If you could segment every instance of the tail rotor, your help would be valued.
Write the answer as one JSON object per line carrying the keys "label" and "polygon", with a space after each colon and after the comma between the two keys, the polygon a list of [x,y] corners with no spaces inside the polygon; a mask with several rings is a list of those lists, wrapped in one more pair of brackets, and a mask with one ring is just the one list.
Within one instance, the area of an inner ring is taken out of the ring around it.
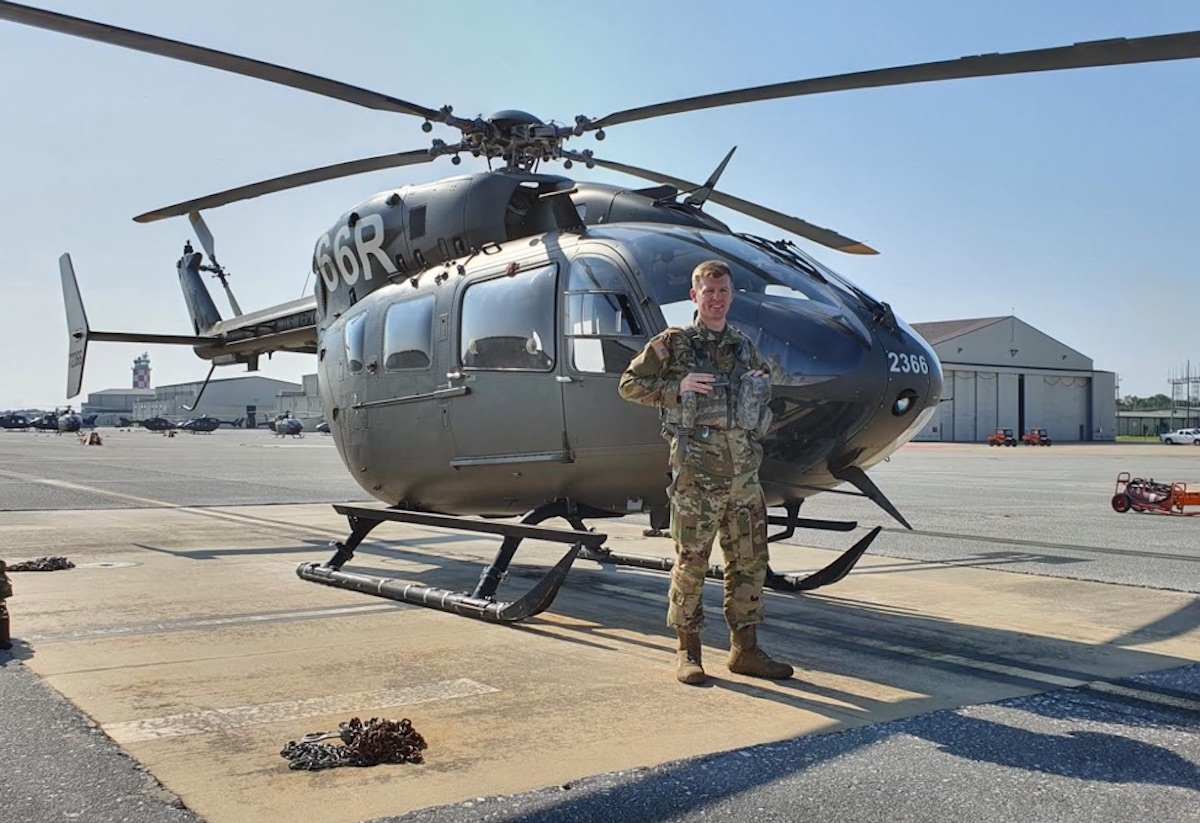
{"label": "tail rotor", "polygon": [[215,255],[215,241],[202,216],[198,211],[189,212],[188,217],[198,241],[210,260],[211,265],[200,265],[200,270],[213,274],[221,283],[227,296],[234,318],[243,314],[234,296],[228,281],[228,275],[224,268],[220,265]]}

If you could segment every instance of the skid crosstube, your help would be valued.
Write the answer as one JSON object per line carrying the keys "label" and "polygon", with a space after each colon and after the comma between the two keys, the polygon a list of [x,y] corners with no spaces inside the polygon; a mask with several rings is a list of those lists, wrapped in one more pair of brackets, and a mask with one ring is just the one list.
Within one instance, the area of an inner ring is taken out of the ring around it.
{"label": "skid crosstube", "polygon": [[[577,529],[554,529],[534,525],[547,518],[561,516],[574,524],[580,522],[578,514],[561,501],[537,508],[516,524],[371,506],[335,505],[335,510],[348,517],[352,533],[344,543],[335,543],[336,552],[326,564],[302,563],[297,568],[297,575],[304,580],[495,622],[517,622],[542,612],[552,603],[574,560],[583,551],[600,547],[607,538],[606,534]],[[475,589],[468,594],[385,578],[342,571],[342,567],[351,560],[358,545],[378,524],[390,521],[502,535],[503,540],[492,563],[485,568]],[[512,602],[496,600],[495,594],[521,541],[527,538],[572,544],[566,553],[528,593]]]}

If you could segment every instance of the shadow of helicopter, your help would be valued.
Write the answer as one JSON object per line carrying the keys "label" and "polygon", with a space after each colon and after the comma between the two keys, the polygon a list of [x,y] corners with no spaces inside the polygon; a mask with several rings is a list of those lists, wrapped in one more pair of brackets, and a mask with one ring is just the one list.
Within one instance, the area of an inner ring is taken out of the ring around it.
{"label": "shadow of helicopter", "polygon": [[[709,201],[843,254],[875,254],[866,243],[716,189],[732,150],[702,184],[569,149],[566,143],[619,125],[716,107],[858,89],[1200,57],[1200,32],[1111,40],[857,72],[708,94],[555,123],[513,108],[473,119],[284,67],[49,11],[0,1],[0,18],[279,84],[349,103],[417,118],[428,133],[437,125],[451,134],[422,148],[315,168],[176,203],[135,217],[139,223],[187,215],[204,254],[186,245],[176,267],[192,325],[189,336],[90,330],[69,254],[59,259],[69,330],[68,397],[80,393],[88,340],[186,345],[212,364],[257,366],[260,355],[283,351],[316,354],[319,385],[335,445],[348,472],[381,506],[341,506],[351,532],[329,561],[298,569],[301,578],[495,620],[511,605],[496,600],[496,588],[526,536],[572,544],[529,608],[546,609],[579,551],[609,562],[664,568],[664,561],[608,552],[583,521],[646,512],[654,529],[668,525],[667,452],[657,414],[619,399],[616,384],[630,357],[664,328],[691,323],[690,273],[701,261],[718,258],[730,263],[736,295],[728,315],[772,364],[773,424],[763,440],[762,485],[768,506],[783,507],[786,535],[800,527],[848,532],[858,525],[799,518],[800,506],[813,494],[848,494],[868,499],[906,528],[909,523],[866,473],[918,434],[933,417],[944,389],[941,365],[930,345],[881,301],[785,239],[736,232],[703,209]],[[235,301],[200,211],[323,181],[448,158],[457,166],[463,154],[486,160],[490,170],[381,192],[340,215],[313,246],[314,295],[247,313]],[[506,536],[476,588],[468,593],[416,591],[341,572],[366,534],[388,520],[440,525]],[[804,590],[840,581],[876,538],[878,526],[818,573],[801,579],[771,574],[768,579],[783,590]],[[540,172],[550,162],[612,170],[652,182],[637,190]],[[229,299],[232,317],[221,316],[202,275],[216,276]],[[563,518],[572,528],[551,530],[537,524]]]}

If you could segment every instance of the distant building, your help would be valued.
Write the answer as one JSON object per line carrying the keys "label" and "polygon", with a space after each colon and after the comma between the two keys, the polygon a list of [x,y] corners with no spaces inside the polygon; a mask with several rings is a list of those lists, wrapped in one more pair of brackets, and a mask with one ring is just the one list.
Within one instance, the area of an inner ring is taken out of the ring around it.
{"label": "distant building", "polygon": [[944,383],[942,402],[932,418],[915,439],[928,441],[981,442],[997,427],[1007,427],[1023,433],[1032,427],[1045,428],[1053,442],[1114,440],[1117,432],[1115,373],[1095,370],[1091,359],[1013,316],[994,317],[914,324],[912,328],[932,346],[942,364]]}
{"label": "distant building", "polygon": [[1118,411],[1118,435],[1152,436],[1180,429],[1200,426],[1200,408],[1178,408],[1171,410],[1143,411]]}
{"label": "distant building", "polygon": [[86,402],[81,404],[80,413],[85,416],[97,413],[96,421],[98,425],[115,425],[120,417],[133,417],[133,411],[136,404],[154,397],[154,389],[108,389],[88,394]]}
{"label": "distant building", "polygon": [[303,392],[302,384],[265,377],[255,374],[248,374],[243,376],[211,380],[205,388],[203,380],[162,386],[152,391],[152,396],[134,404],[133,417],[139,419],[160,416],[177,421],[209,415],[229,422],[241,418],[244,427],[255,427],[271,420],[284,409],[280,397]]}
{"label": "distant building", "polygon": [[300,391],[283,391],[279,398],[279,411],[284,412],[290,412],[292,417],[302,420],[306,429],[312,429],[320,422],[325,419],[322,400],[319,392],[318,377],[316,373],[302,376],[302,386]]}

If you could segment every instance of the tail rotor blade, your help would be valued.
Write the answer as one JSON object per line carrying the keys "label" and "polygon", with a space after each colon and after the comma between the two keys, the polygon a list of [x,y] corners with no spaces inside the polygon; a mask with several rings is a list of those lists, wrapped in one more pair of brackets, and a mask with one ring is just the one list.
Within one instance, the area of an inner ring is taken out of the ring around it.
{"label": "tail rotor blade", "polygon": [[219,266],[215,253],[215,241],[202,216],[198,211],[189,212],[188,218],[192,226],[194,232],[201,246],[214,266]]}

